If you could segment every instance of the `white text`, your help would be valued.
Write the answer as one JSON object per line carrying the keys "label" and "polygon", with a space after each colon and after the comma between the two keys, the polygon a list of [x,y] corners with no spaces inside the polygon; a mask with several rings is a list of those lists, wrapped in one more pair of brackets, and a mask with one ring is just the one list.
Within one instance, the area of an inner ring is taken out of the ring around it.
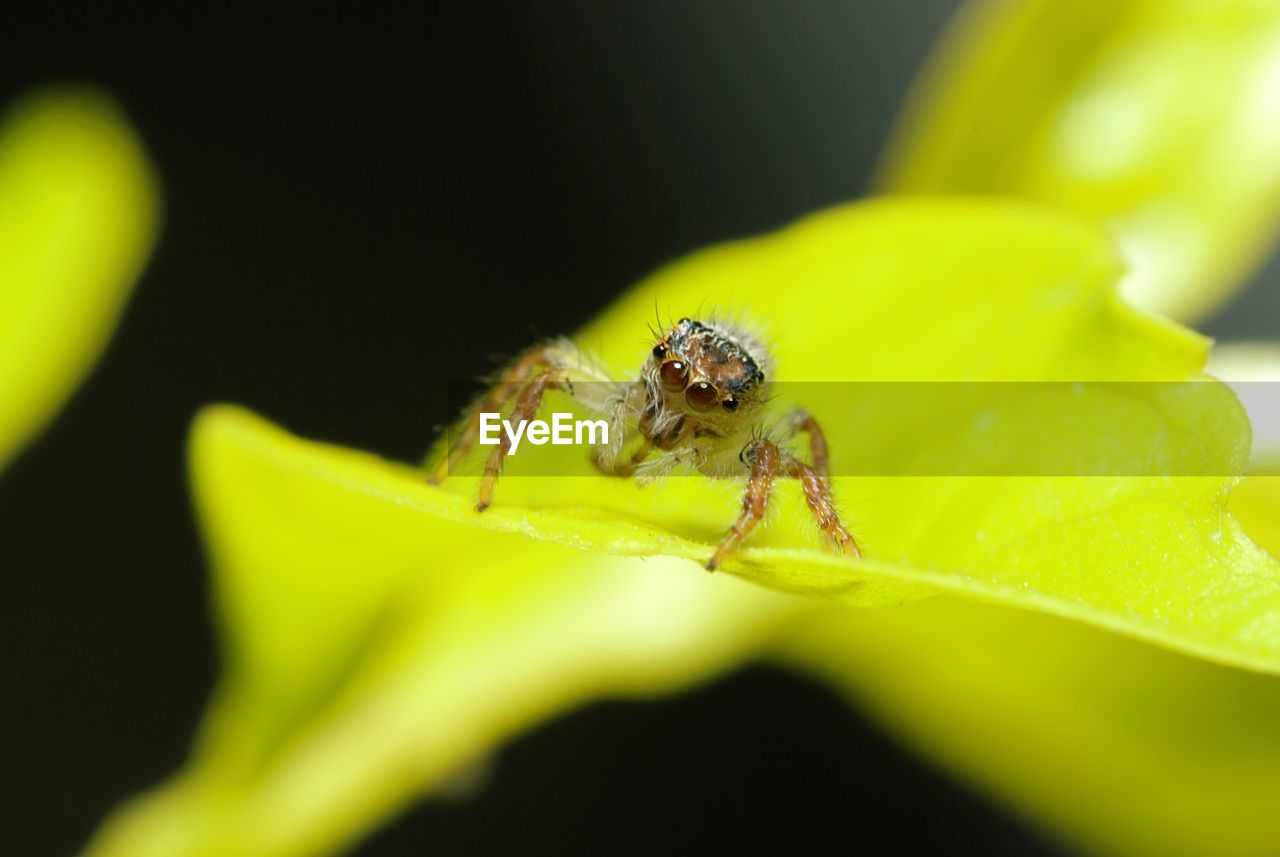
{"label": "white text", "polygon": [[572,413],[553,412],[550,424],[544,420],[522,420],[515,424],[501,417],[500,413],[481,412],[480,417],[480,429],[479,442],[483,445],[496,445],[502,442],[501,433],[505,433],[509,455],[515,455],[522,440],[527,440],[538,447],[550,441],[554,445],[581,445],[585,443],[591,445],[609,444],[609,426],[606,420],[575,420]]}

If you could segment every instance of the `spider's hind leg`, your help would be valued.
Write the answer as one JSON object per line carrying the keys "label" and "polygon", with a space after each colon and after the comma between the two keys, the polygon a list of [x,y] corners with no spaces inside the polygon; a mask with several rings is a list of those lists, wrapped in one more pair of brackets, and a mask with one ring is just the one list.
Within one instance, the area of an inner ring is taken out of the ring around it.
{"label": "spider's hind leg", "polygon": [[[596,406],[595,399],[599,399],[614,383],[609,380],[608,373],[595,359],[588,356],[567,339],[558,339],[527,350],[502,372],[496,384],[472,405],[449,450],[431,469],[427,481],[431,484],[439,484],[459,465],[479,441],[481,413],[499,413],[530,383],[543,374],[556,374],[554,386],[563,389],[576,399],[582,399],[588,407]],[[580,382],[576,389],[574,382]]]}
{"label": "spider's hind leg", "polygon": [[536,373],[548,371],[554,364],[552,346],[542,346],[525,353],[504,371],[497,384],[477,402],[446,455],[439,461],[428,477],[429,484],[439,484],[455,469],[479,440],[481,412],[500,412],[506,405]]}
{"label": "spider's hind leg", "polygon": [[[512,412],[512,423],[518,423],[533,419],[541,405],[544,394],[548,389],[564,386],[565,382],[555,370],[548,370],[534,377],[524,388],[517,399]],[[487,461],[481,481],[476,508],[476,512],[482,512],[491,505],[497,479],[500,474],[511,444],[509,435],[503,431],[499,444],[495,446]]]}

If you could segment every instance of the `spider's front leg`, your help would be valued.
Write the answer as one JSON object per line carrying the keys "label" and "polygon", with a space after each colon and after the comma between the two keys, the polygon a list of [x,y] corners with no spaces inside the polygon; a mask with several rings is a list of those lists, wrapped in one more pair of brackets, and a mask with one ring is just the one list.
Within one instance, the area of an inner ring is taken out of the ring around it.
{"label": "spider's front leg", "polygon": [[636,468],[652,451],[652,445],[646,440],[626,460],[620,460],[619,456],[630,435],[629,423],[635,407],[632,400],[641,393],[635,384],[611,384],[614,390],[601,404],[600,410],[609,415],[609,443],[593,448],[590,455],[591,462],[596,469],[607,476],[631,477]]}
{"label": "spider's front leg", "polygon": [[782,465],[782,453],[776,445],[767,439],[757,439],[748,444],[741,453],[741,459],[750,465],[750,474],[743,500],[742,511],[706,565],[707,571],[713,571],[734,552],[764,516],[773,487]]}
{"label": "spider's front leg", "polygon": [[654,447],[646,440],[625,460],[618,460],[615,454],[607,455],[593,452],[592,461],[593,465],[605,475],[623,477],[632,477],[653,451]]}
{"label": "spider's front leg", "polygon": [[825,535],[833,541],[842,554],[855,558],[861,557],[861,552],[855,539],[842,523],[836,510],[829,475],[817,472],[814,468],[794,459],[790,459],[785,463],[784,472],[789,477],[798,479],[801,483],[807,505],[813,518]]}
{"label": "spider's front leg", "polygon": [[[844,555],[857,558],[861,556],[856,540],[843,525],[835,508],[833,494],[826,474],[798,460],[766,438],[751,441],[744,449],[740,458],[751,467],[741,513],[707,564],[707,570],[714,570],[736,551],[747,536],[764,517],[774,484],[779,475],[800,480],[808,508],[817,524]],[[822,464],[826,466],[825,447],[823,443]],[[811,439],[816,435],[810,430]],[[821,437],[819,428],[816,437]]]}
{"label": "spider's front leg", "polygon": [[813,469],[824,482],[830,483],[828,448],[823,431],[813,416],[803,409],[797,409],[789,414],[783,422],[784,440],[798,433],[808,433],[810,441],[810,457]]}

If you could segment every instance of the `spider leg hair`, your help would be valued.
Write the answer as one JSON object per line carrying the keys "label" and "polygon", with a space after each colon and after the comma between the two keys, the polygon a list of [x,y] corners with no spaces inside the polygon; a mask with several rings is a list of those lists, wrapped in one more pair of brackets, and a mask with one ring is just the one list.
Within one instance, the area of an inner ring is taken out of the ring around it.
{"label": "spider leg hair", "polygon": [[856,558],[862,556],[857,542],[839,518],[828,476],[805,463],[762,434],[754,437],[744,448],[739,458],[751,468],[740,514],[707,563],[707,569],[713,571],[736,552],[746,538],[765,516],[775,483],[779,476],[796,479],[800,482],[809,512],[821,530],[844,555]]}
{"label": "spider leg hair", "polygon": [[798,409],[789,413],[783,422],[783,440],[788,440],[800,433],[807,433],[809,437],[810,459],[813,468],[821,479],[829,485],[830,478],[829,452],[824,432],[813,416],[804,409]]}
{"label": "spider leg hair", "polygon": [[751,441],[743,450],[742,459],[750,465],[750,473],[743,499],[741,512],[706,565],[707,571],[713,571],[732,555],[765,515],[774,484],[782,468],[782,453],[773,442],[763,438],[758,438]]}
{"label": "spider leg hair", "polygon": [[[563,385],[563,381],[556,370],[548,370],[535,377],[524,387],[516,401],[512,414],[512,422],[528,421],[535,417],[547,389]],[[481,480],[476,508],[476,512],[482,512],[491,505],[497,480],[510,449],[511,442],[508,434],[503,433],[499,442],[490,454]]]}
{"label": "spider leg hair", "polygon": [[439,484],[459,465],[479,440],[481,413],[502,412],[515,396],[538,374],[553,371],[559,374],[557,386],[576,398],[580,396],[574,387],[573,380],[583,381],[583,398],[600,397],[605,386],[613,384],[607,373],[596,360],[583,352],[567,339],[557,339],[527,350],[500,372],[491,388],[470,407],[450,449],[431,471],[428,477],[429,484]]}

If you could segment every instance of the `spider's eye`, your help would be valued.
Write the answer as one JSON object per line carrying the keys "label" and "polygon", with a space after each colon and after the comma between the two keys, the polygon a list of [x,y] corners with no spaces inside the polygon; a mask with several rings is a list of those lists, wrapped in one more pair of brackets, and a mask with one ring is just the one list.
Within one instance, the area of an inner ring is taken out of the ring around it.
{"label": "spider's eye", "polygon": [[717,404],[718,396],[716,389],[710,384],[705,382],[699,382],[689,387],[685,394],[686,401],[696,410],[703,411],[709,410]]}
{"label": "spider's eye", "polygon": [[655,359],[661,360],[667,353],[667,348],[664,344],[660,343],[652,349],[652,354]]}
{"label": "spider's eye", "polygon": [[722,403],[723,408],[727,411],[732,412],[736,411],[738,409],[739,403],[737,399],[731,398],[727,398]]}
{"label": "spider's eye", "polygon": [[681,392],[688,383],[688,367],[683,361],[673,360],[662,365],[659,373],[662,384],[671,392]]}

